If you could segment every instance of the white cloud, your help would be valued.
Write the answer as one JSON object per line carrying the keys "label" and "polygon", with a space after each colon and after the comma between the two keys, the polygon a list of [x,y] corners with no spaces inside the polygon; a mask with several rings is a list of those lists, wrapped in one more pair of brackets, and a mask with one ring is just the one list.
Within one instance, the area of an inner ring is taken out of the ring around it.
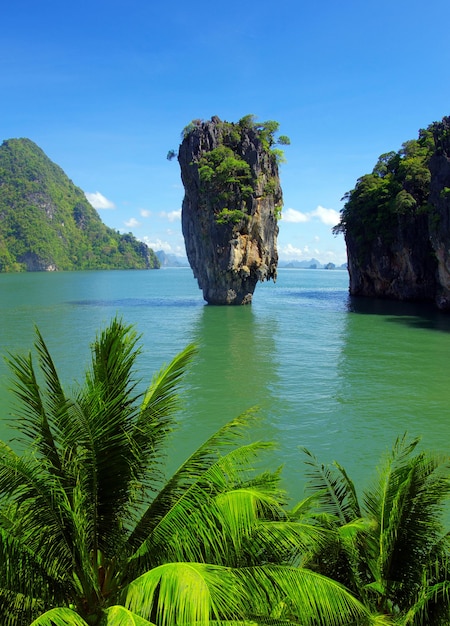
{"label": "white cloud", "polygon": [[168,254],[179,254],[182,252],[178,248],[174,249],[172,245],[168,242],[162,240],[158,238],[155,240],[151,240],[148,236],[144,236],[142,239],[146,244],[156,252],[161,250]]}
{"label": "white cloud", "polygon": [[310,221],[315,218],[317,218],[324,224],[328,226],[334,226],[338,224],[340,220],[340,213],[333,209],[328,209],[318,205],[316,209],[307,213],[303,213],[294,209],[290,208],[282,212],[282,219],[284,222],[297,223],[305,223]]}
{"label": "white cloud", "polygon": [[151,213],[151,211],[145,209],[141,209],[140,211],[140,215],[145,218],[146,218],[150,217]]}
{"label": "white cloud", "polygon": [[330,226],[334,226],[338,224],[340,220],[340,213],[333,209],[328,209],[323,207],[319,205],[314,211],[312,211],[310,215],[314,217],[318,217],[321,222],[326,225]]}
{"label": "white cloud", "polygon": [[310,254],[309,249],[307,245],[304,246],[304,248],[299,248],[294,246],[290,243],[286,244],[286,245],[279,247],[279,252],[280,258],[287,259],[293,259],[297,260],[310,259]]}
{"label": "white cloud", "polygon": [[179,210],[174,210],[170,212],[167,212],[163,211],[160,213],[160,217],[167,219],[171,222],[181,220],[181,209],[177,209]]}
{"label": "white cloud", "polygon": [[125,226],[132,228],[140,225],[140,222],[133,217],[129,220],[124,222]]}
{"label": "white cloud", "polygon": [[319,262],[324,264],[331,261],[332,262],[339,266],[347,261],[345,252],[337,251],[330,249],[319,249],[315,247],[312,250],[307,244],[302,247],[297,247],[289,243],[278,247],[279,256],[282,261],[289,261],[296,260],[301,261],[306,260],[308,261],[315,257]]}
{"label": "white cloud", "polygon": [[96,209],[116,209],[115,204],[109,200],[98,191],[94,193],[85,192],[85,195],[89,203]]}
{"label": "white cloud", "polygon": [[310,219],[309,215],[288,207],[288,209],[282,212],[282,220],[286,222],[297,223],[301,223],[308,222]]}

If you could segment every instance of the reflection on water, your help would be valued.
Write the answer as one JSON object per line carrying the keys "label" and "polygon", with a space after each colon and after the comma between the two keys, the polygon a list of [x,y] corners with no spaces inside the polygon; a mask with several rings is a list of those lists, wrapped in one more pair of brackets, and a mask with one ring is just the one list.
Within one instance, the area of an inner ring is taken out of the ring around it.
{"label": "reflection on water", "polygon": [[403,302],[381,299],[374,299],[363,297],[348,297],[348,310],[353,313],[369,315],[381,315],[389,321],[396,324],[405,324],[413,328],[419,328],[437,330],[444,332],[450,332],[450,314],[438,311],[432,302]]}
{"label": "reflection on water", "polygon": [[345,323],[344,342],[339,363],[341,416],[349,436],[347,441],[343,442],[342,455],[348,458],[355,455],[355,449],[364,452],[358,454],[360,475],[367,475],[373,468],[373,461],[393,445],[395,438],[406,433],[411,437],[420,436],[424,448],[448,453],[448,438],[449,430],[447,418],[450,395],[450,389],[447,379],[448,357],[450,345],[450,318],[434,310],[431,305],[420,303],[408,303],[352,297]]}
{"label": "reflection on water", "polygon": [[[266,416],[273,404],[272,389],[278,374],[277,356],[274,344],[274,334],[277,326],[276,321],[261,320],[252,307],[222,307],[204,306],[192,330],[192,339],[198,348],[198,354],[187,377],[187,389],[182,416],[182,427],[174,439],[174,449],[178,455],[181,450],[190,452],[224,424],[252,407],[257,407],[261,416]],[[250,439],[272,437],[269,424],[266,419],[263,426],[255,428],[249,435]]]}

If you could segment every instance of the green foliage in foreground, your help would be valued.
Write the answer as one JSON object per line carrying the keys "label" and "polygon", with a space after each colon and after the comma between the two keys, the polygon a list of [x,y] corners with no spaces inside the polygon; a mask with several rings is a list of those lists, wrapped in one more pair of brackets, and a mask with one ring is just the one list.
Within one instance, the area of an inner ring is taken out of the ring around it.
{"label": "green foliage in foreground", "polygon": [[81,189],[75,186],[58,166],[51,162],[41,149],[29,139],[11,139],[0,145],[0,272],[49,269],[49,267],[60,270],[109,269],[144,269],[159,268],[159,263],[154,252],[131,234],[121,234],[103,224],[96,210],[90,205]]}
{"label": "green foliage in foreground", "polygon": [[242,436],[256,418],[251,411],[231,421],[206,441],[168,477],[163,473],[168,436],[175,424],[183,375],[196,350],[190,345],[157,373],[145,391],[139,391],[134,368],[140,350],[134,329],[115,318],[92,344],[92,359],[82,384],[68,395],[63,389],[54,364],[39,330],[35,346],[39,368],[31,355],[8,358],[14,376],[16,444],[24,451],[22,455],[0,442],[0,623],[4,626],[186,626],[239,625],[355,626],[360,625],[443,626],[450,622],[448,554],[448,539],[441,522],[444,501],[450,491],[448,463],[416,450],[417,441],[399,440],[379,471],[373,486],[360,498],[342,466],[324,467],[307,451],[311,495],[289,512],[279,484],[279,471],[262,473],[253,469],[261,454],[272,446],[264,442],[244,443]]}
{"label": "green foliage in foreground", "polygon": [[92,361],[82,384],[69,395],[64,391],[45,342],[37,330],[36,350],[39,368],[35,368],[33,356],[13,356],[8,360],[14,374],[14,389],[19,407],[14,416],[20,455],[4,443],[0,443],[0,618],[3,626],[21,626],[150,624],[173,626],[178,624],[255,623],[268,620],[273,624],[334,625],[372,622],[365,607],[338,583],[311,570],[299,566],[300,554],[317,548],[325,539],[323,530],[311,524],[288,520],[277,472],[256,473],[252,468],[256,457],[271,446],[263,442],[244,444],[240,435],[255,417],[250,413],[238,417],[206,441],[167,479],[162,462],[166,450],[166,439],[173,427],[182,376],[195,351],[189,346],[155,376],[144,393],[138,392],[134,366],[139,350],[135,331],[115,318],[92,345]]}
{"label": "green foliage in foreground", "polygon": [[353,483],[343,468],[336,462],[332,468],[320,465],[310,452],[306,451],[311,497],[318,506],[318,517],[322,527],[330,529],[332,541],[310,557],[309,567],[341,582],[372,611],[376,611],[389,616],[398,624],[413,626],[444,626],[450,624],[450,573],[449,569],[450,537],[443,524],[444,505],[450,494],[449,460],[416,451],[418,440],[409,441],[403,438],[397,440],[392,451],[383,461],[370,487],[359,497]]}

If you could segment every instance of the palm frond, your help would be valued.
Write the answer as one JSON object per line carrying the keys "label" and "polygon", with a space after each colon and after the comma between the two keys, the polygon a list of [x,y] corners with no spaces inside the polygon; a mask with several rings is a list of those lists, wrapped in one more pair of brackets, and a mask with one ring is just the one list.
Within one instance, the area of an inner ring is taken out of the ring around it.
{"label": "palm frond", "polygon": [[71,565],[72,559],[70,543],[70,534],[57,503],[65,499],[65,494],[55,477],[47,474],[41,470],[39,462],[33,457],[27,458],[20,457],[5,444],[0,441],[0,492],[4,498],[14,503],[16,516],[14,524],[14,531],[33,553],[41,555],[45,562],[52,563],[53,569],[57,565],[63,570]]}
{"label": "palm frond", "polygon": [[324,465],[319,463],[314,455],[304,447],[303,451],[306,456],[305,462],[308,467],[307,474],[309,481],[308,489],[316,493],[321,504],[322,510],[337,517],[343,525],[353,519],[354,517],[362,517],[354,485],[344,470],[339,464],[335,463],[333,468]]}
{"label": "palm frond", "polygon": [[60,471],[60,462],[58,453],[51,428],[52,416],[52,408],[57,414],[65,403],[65,398],[60,396],[52,398],[50,410],[47,404],[47,397],[42,392],[39,385],[32,358],[31,353],[27,356],[11,356],[5,359],[13,375],[12,390],[19,402],[15,409],[15,416],[20,422],[20,429],[15,422],[13,428],[16,432],[16,439],[22,443],[35,449],[42,455],[43,459],[47,459],[52,467]]}
{"label": "palm frond", "polygon": [[254,550],[259,549],[258,560],[254,559],[254,565],[267,563],[282,564],[293,566],[302,566],[308,563],[312,555],[321,550],[326,550],[327,546],[334,540],[334,532],[324,528],[317,524],[306,521],[289,521],[281,521],[259,522],[251,538],[252,545]]}
{"label": "palm frond", "polygon": [[[447,461],[421,452],[414,456],[410,456],[417,444],[417,439],[410,443],[402,439],[397,441],[392,454],[379,472],[378,483],[369,491],[365,493],[365,502],[369,515],[377,522],[378,530],[370,544],[373,552],[370,561],[377,564],[374,574],[376,579],[388,581],[410,593],[421,579],[424,566],[443,535],[442,515],[444,502],[450,493],[450,485]],[[404,594],[396,591],[400,603]]]}
{"label": "palm frond", "polygon": [[[173,517],[175,507],[194,510],[201,495],[208,493],[211,497],[235,486],[236,476],[241,476],[244,471],[249,473],[251,468],[250,461],[254,460],[262,450],[268,448],[272,444],[258,442],[245,446],[236,447],[243,434],[243,430],[255,417],[254,411],[248,411],[229,422],[213,435],[186,460],[160,490],[157,496],[144,513],[129,539],[129,543],[133,550],[142,550],[145,542],[151,534],[156,535],[163,526],[164,520],[169,516]],[[164,529],[160,539],[164,542],[167,535],[167,528]]]}
{"label": "palm frond", "polygon": [[129,435],[134,457],[133,475],[136,480],[150,488],[154,489],[155,470],[161,465],[161,447],[167,435],[173,428],[175,424],[175,414],[181,405],[179,392],[182,379],[196,352],[195,345],[189,345],[175,356],[169,364],[164,366],[156,373],[143,397],[142,403],[134,421]]}
{"label": "palm frond", "polygon": [[116,317],[110,323],[96,338],[91,347],[92,356],[91,367],[86,374],[86,385],[96,390],[100,387],[103,391],[104,399],[108,404],[116,398],[126,398],[128,404],[132,404],[135,399],[133,393],[138,381],[132,378],[133,365],[141,350],[137,345],[139,339],[132,325],[127,325],[120,319]]}
{"label": "palm frond", "polygon": [[40,448],[41,452],[47,457],[50,462],[52,467],[59,473],[61,472],[61,463],[56,441],[58,437],[60,426],[60,416],[64,414],[70,401],[66,397],[63,389],[52,358],[45,342],[38,328],[35,326],[35,332],[37,336],[37,340],[35,344],[39,359],[40,369],[44,376],[44,380],[46,387],[46,392],[45,396],[47,407],[46,414],[43,415]]}
{"label": "palm frond", "polygon": [[46,612],[33,621],[29,626],[89,626],[89,624],[77,613],[69,608],[55,608]]}
{"label": "palm frond", "polygon": [[341,626],[345,623],[369,623],[373,616],[350,592],[337,582],[305,568],[276,567],[268,565],[263,567],[245,568],[233,571],[235,575],[244,589],[244,611],[249,618],[270,618],[295,622],[305,626],[321,624]]}
{"label": "palm frond", "polygon": [[101,626],[155,626],[154,624],[127,609],[124,606],[117,605],[110,607],[104,611],[104,616],[101,622]]}
{"label": "palm frond", "polygon": [[155,474],[150,471],[155,462],[160,461],[161,444],[169,429],[178,400],[177,395],[180,380],[195,351],[191,345],[177,355],[168,366],[162,369],[153,381],[140,408],[137,401],[141,397],[134,392],[135,384],[132,379],[132,367],[139,350],[136,346],[137,337],[131,329],[117,320],[113,321],[92,346],[93,358],[91,372],[87,377],[87,384],[80,394],[77,402],[82,408],[82,415],[86,416],[83,445],[89,456],[87,467],[92,478],[92,496],[96,518],[96,531],[100,547],[107,553],[113,552],[118,540],[117,532],[129,518],[134,484],[140,483],[140,492],[147,492],[148,488],[154,487]]}
{"label": "palm frond", "polygon": [[435,584],[427,584],[426,580],[422,586],[416,600],[399,621],[399,626],[422,626],[422,624],[439,626],[450,623],[450,580],[446,580]]}
{"label": "palm frond", "polygon": [[0,614],[2,618],[2,624],[10,623],[5,616],[11,616],[11,625],[15,622],[12,616],[26,618],[29,622],[49,604],[65,600],[67,592],[66,582],[63,578],[63,572],[57,567],[48,566],[48,563],[43,563],[41,558],[32,551],[28,543],[24,541],[15,528],[16,519],[15,510],[11,509],[9,520],[7,514],[4,514],[0,531]]}
{"label": "palm frond", "polygon": [[161,368],[153,377],[150,386],[144,395],[141,407],[141,415],[135,429],[137,438],[139,428],[145,428],[145,424],[147,420],[161,420],[168,417],[176,411],[179,407],[178,387],[185,372],[197,352],[196,345],[190,344],[174,357],[170,363],[161,367]]}
{"label": "palm frond", "polygon": [[171,626],[175,624],[208,624],[210,620],[218,620],[229,617],[238,619],[242,614],[242,606],[240,602],[240,584],[229,568],[215,566],[198,563],[169,563],[153,569],[129,584],[124,593],[124,604],[128,609],[161,626]]}
{"label": "palm frond", "polygon": [[[168,489],[163,490],[146,512],[144,521],[149,521],[148,532],[142,535],[142,543],[137,548],[129,563],[133,576],[170,559],[183,560],[210,560],[221,563],[227,553],[230,557],[230,547],[233,542],[231,531],[236,535],[237,527],[243,532],[243,524],[249,524],[246,528],[246,534],[250,532],[250,520],[254,523],[255,517],[263,511],[275,510],[277,489],[271,493],[273,482],[268,479],[269,488],[247,486],[244,481],[233,482],[228,472],[231,456],[237,460],[235,469],[240,474],[245,473],[245,464],[237,470],[242,459],[257,455],[261,448],[259,444],[251,444],[229,451],[224,457],[219,457],[214,464],[198,475],[183,474],[180,485],[176,479],[169,482]],[[229,525],[230,511],[224,512],[225,500],[221,502],[219,496],[230,492],[229,503],[234,499],[246,502],[245,509],[234,522],[234,527]]]}
{"label": "palm frond", "polygon": [[318,491],[309,495],[305,498],[295,504],[293,508],[289,512],[289,516],[292,520],[303,518],[301,517],[312,515],[318,505],[320,498],[320,492]]}

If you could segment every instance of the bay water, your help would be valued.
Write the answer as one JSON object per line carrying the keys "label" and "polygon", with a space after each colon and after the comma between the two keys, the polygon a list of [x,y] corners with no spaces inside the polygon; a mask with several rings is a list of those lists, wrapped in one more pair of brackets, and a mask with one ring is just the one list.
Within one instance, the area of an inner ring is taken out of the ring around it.
{"label": "bay water", "polygon": [[[34,326],[38,326],[51,352],[66,388],[81,380],[89,359],[89,347],[95,336],[115,315],[136,326],[143,348],[137,364],[142,390],[157,370],[190,342],[199,349],[185,380],[179,426],[170,441],[168,468],[172,469],[220,426],[250,407],[258,407],[259,421],[248,434],[249,440],[266,439],[277,442],[277,448],[265,461],[271,468],[283,464],[284,484],[294,500],[302,496],[305,479],[303,447],[308,448],[323,464],[336,460],[344,466],[359,488],[366,485],[385,451],[391,448],[396,437],[407,433],[409,437],[421,436],[421,448],[445,454],[450,453],[450,385],[448,379],[450,347],[450,316],[435,311],[431,305],[351,298],[348,294],[348,276],[345,270],[280,269],[277,282],[258,284],[251,307],[215,307],[206,305],[189,268],[170,268],[157,271],[119,271],[0,274],[0,354],[29,352],[35,339]],[[10,429],[12,402],[8,367],[0,361],[0,439],[8,440],[15,435]]]}

